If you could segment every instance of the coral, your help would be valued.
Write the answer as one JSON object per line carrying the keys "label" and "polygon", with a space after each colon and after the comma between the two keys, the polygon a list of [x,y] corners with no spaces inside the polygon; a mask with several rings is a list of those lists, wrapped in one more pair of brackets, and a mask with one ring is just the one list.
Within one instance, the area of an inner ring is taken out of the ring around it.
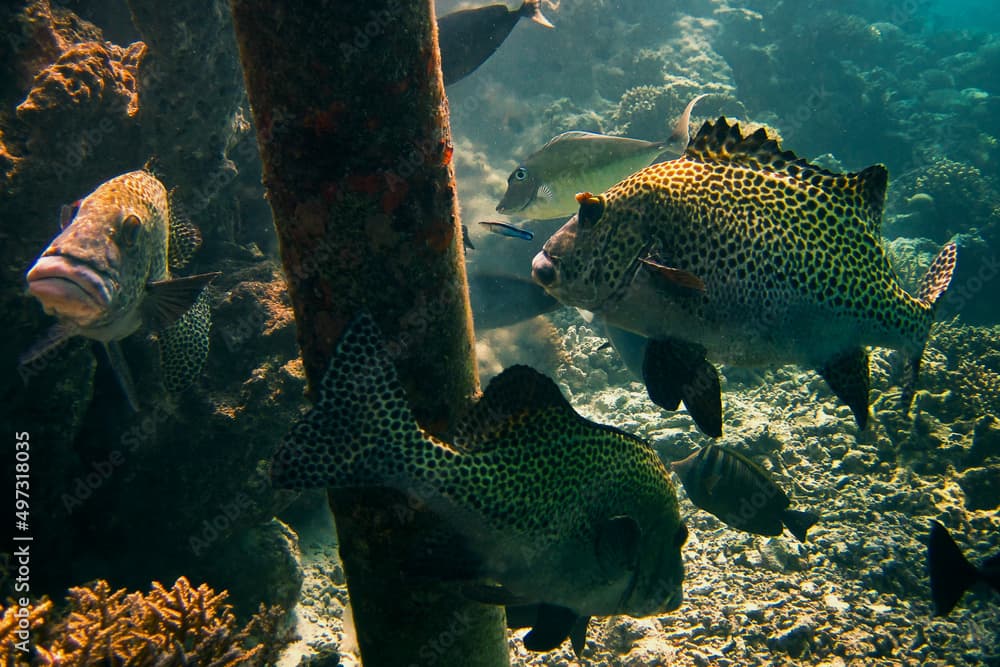
{"label": "coral", "polygon": [[1000,221],[996,207],[1000,196],[990,179],[975,166],[941,157],[937,157],[926,164],[900,176],[894,186],[889,212],[898,214],[886,226],[886,235],[922,236],[942,243],[956,234],[994,226]]}
{"label": "coral", "polygon": [[[39,604],[32,612],[37,620],[32,641],[38,656],[36,664],[75,667],[103,665],[178,665],[223,666],[272,664],[284,639],[279,639],[278,622],[283,612],[278,607],[262,608],[242,627],[238,627],[225,591],[217,593],[205,584],[194,589],[185,577],[180,577],[169,591],[156,581],[149,593],[129,592],[124,589],[112,590],[107,581],[100,580],[90,585],[70,589],[65,617],[53,624],[45,617],[52,607],[50,601]],[[17,664],[7,644],[0,642],[0,663]],[[5,611],[0,633],[7,626],[12,607]]]}
{"label": "coral", "polygon": [[124,111],[128,117],[135,116],[139,106],[136,80],[138,64],[145,51],[145,45],[138,41],[126,49],[112,44],[91,41],[72,45],[52,64],[35,76],[34,86],[23,103],[17,107],[18,116],[34,126],[47,126],[57,121],[45,119],[46,115],[84,114],[88,116],[108,114],[117,115]]}
{"label": "coral", "polygon": [[19,651],[18,644],[27,645],[28,638],[36,635],[45,622],[45,618],[52,608],[52,602],[47,599],[43,599],[28,607],[21,607],[12,600],[5,610],[0,615],[0,664],[9,667],[18,664],[15,659]]}
{"label": "coral", "polygon": [[932,391],[938,392],[950,389],[962,399],[956,403],[962,408],[964,419],[974,419],[987,415],[1000,416],[1000,352],[1000,326],[988,327],[961,326],[953,321],[934,324],[929,341],[928,347],[942,355],[945,360],[943,366],[925,374],[924,381]]}

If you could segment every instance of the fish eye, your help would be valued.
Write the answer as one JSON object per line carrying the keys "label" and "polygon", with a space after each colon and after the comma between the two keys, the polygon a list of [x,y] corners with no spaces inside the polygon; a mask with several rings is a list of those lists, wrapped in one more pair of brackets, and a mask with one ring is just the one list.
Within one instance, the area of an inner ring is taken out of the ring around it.
{"label": "fish eye", "polygon": [[142,225],[140,219],[135,215],[128,215],[122,222],[116,238],[119,245],[126,247],[131,247],[137,239],[139,231]]}
{"label": "fish eye", "polygon": [[514,172],[514,178],[519,181],[524,181],[527,177],[527,170],[522,167],[518,167]]}
{"label": "fish eye", "polygon": [[688,530],[685,524],[681,523],[674,538],[675,546],[680,547],[687,541],[688,535]]}

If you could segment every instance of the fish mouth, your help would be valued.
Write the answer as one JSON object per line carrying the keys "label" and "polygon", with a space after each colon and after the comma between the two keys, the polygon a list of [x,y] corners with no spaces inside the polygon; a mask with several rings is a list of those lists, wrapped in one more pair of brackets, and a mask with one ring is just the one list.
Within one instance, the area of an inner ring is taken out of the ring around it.
{"label": "fish mouth", "polygon": [[498,203],[495,210],[499,213],[505,214],[522,212],[530,204],[532,200],[527,201],[519,206],[513,206],[505,204],[503,200],[499,203]]}
{"label": "fish mouth", "polygon": [[61,255],[42,256],[29,271],[26,277],[29,293],[40,301],[46,313],[84,325],[94,321],[109,310],[116,282],[104,272],[85,260]]}
{"label": "fish mouth", "polygon": [[558,274],[556,263],[546,250],[543,249],[536,254],[532,261],[531,272],[532,279],[539,285],[547,290],[556,285],[558,278]]}

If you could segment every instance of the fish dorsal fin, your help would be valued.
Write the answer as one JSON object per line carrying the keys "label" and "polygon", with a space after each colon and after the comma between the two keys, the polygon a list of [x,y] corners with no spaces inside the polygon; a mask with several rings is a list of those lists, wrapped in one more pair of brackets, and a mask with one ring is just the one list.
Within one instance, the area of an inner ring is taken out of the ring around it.
{"label": "fish dorsal fin", "polygon": [[183,268],[191,259],[202,243],[202,237],[197,227],[192,223],[177,201],[175,190],[171,190],[168,196],[170,214],[169,227],[169,247],[168,264],[171,269]]}
{"label": "fish dorsal fin", "polygon": [[557,385],[548,377],[525,365],[516,365],[506,369],[491,381],[480,400],[465,414],[456,427],[453,437],[453,444],[467,450],[482,449],[495,439],[495,434],[509,429],[512,425],[534,413],[549,408],[565,411],[575,416],[575,412],[563,396]]}
{"label": "fish dorsal fin", "polygon": [[763,127],[747,136],[743,136],[738,122],[729,123],[724,116],[714,122],[706,121],[685,151],[684,156],[694,161],[716,163],[736,163],[749,168],[785,175],[821,188],[829,194],[858,209],[860,215],[874,233],[879,233],[889,174],[884,165],[876,164],[856,173],[836,173],[808,162],[791,151],[782,150],[779,141],[769,136]]}
{"label": "fish dorsal fin", "polygon": [[703,162],[730,162],[739,163],[752,168],[798,176],[805,175],[810,176],[814,173],[833,174],[819,167],[810,164],[790,151],[783,151],[778,141],[769,136],[763,127],[744,138],[738,122],[730,124],[723,116],[714,122],[706,121],[685,149],[684,156],[690,159]]}

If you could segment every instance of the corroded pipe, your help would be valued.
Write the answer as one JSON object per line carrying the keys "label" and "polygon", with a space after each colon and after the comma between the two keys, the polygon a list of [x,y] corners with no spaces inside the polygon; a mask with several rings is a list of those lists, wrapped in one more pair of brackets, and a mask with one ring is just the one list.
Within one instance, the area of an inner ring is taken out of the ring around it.
{"label": "corroded pipe", "polygon": [[[262,158],[265,185],[274,216],[307,375],[314,388],[343,328],[358,308],[368,308],[382,328],[417,417],[425,428],[443,434],[477,391],[472,332],[451,156],[452,146],[431,1],[376,0],[369,2],[289,3],[278,0],[230,0]],[[446,536],[447,528],[409,499],[386,489],[330,493],[365,667],[430,665],[507,666],[508,662],[502,609],[467,602],[442,586],[416,585],[399,574],[413,543],[429,535]]]}

